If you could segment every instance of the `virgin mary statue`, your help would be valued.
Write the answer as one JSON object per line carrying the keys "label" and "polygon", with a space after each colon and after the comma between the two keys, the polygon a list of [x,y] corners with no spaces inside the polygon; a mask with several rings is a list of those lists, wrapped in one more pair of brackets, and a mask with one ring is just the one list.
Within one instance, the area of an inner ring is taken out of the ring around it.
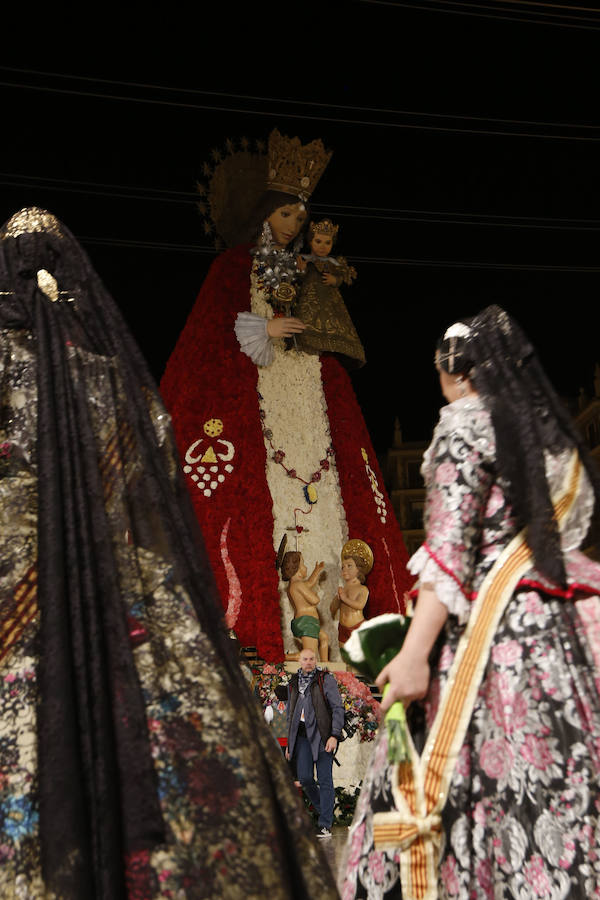
{"label": "virgin mary statue", "polygon": [[[226,618],[242,644],[256,646],[261,657],[274,662],[296,648],[290,627],[292,612],[275,565],[276,551],[285,535],[289,547],[300,549],[309,566],[323,560],[327,577],[321,590],[323,626],[330,632],[332,657],[337,656],[337,638],[331,624],[328,601],[337,592],[340,550],[349,538],[359,537],[372,547],[376,561],[370,580],[369,616],[403,609],[403,594],[408,585],[405,548],[348,373],[335,353],[308,354],[295,347],[295,336],[308,326],[292,315],[300,275],[296,263],[302,233],[310,215],[306,203],[331,158],[319,139],[303,146],[298,138],[283,137],[276,129],[270,136],[267,154],[232,149],[210,174],[206,209],[220,238],[230,247],[214,261],[167,365],[160,388],[172,418],[184,471],[226,611]],[[352,327],[351,340],[359,341]]]}

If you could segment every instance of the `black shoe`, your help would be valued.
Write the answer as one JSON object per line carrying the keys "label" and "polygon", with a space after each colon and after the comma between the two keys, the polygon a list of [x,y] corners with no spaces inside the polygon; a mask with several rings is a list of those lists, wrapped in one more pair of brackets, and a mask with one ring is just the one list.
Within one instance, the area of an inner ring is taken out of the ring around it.
{"label": "black shoe", "polygon": [[329,829],[324,826],[317,831],[317,837],[320,838],[328,838],[332,837],[332,833]]}

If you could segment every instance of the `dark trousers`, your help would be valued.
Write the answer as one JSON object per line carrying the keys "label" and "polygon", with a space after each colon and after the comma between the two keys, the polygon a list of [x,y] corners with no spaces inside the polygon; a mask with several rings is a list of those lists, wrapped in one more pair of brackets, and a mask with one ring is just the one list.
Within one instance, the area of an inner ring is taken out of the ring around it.
{"label": "dark trousers", "polygon": [[[298,779],[305,793],[319,814],[319,827],[331,828],[333,820],[333,813],[335,797],[332,775],[333,754],[324,751],[321,741],[318,757],[315,764],[313,760],[311,747],[307,737],[297,734],[294,750],[294,756]],[[314,767],[316,763],[317,784],[314,779]]]}

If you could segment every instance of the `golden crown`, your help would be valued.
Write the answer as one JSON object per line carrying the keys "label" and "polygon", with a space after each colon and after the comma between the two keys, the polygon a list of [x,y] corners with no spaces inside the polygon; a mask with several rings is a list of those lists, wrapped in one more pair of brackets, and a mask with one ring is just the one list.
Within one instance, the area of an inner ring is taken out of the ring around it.
{"label": "golden crown", "polygon": [[321,140],[317,139],[303,146],[298,137],[291,138],[281,135],[278,129],[274,129],[269,136],[268,147],[268,170],[267,183],[268,189],[294,195],[304,202],[311,196],[333,153],[326,150]]}
{"label": "golden crown", "polygon": [[367,575],[373,567],[374,559],[372,551],[368,544],[359,539],[351,539],[344,546],[341,553],[342,562],[346,558],[350,556],[359,558],[362,561]]}
{"label": "golden crown", "polygon": [[334,240],[338,232],[340,226],[334,225],[329,219],[325,219],[318,222],[310,222],[308,230],[309,234],[309,238],[311,241],[315,234],[321,234],[330,235]]}

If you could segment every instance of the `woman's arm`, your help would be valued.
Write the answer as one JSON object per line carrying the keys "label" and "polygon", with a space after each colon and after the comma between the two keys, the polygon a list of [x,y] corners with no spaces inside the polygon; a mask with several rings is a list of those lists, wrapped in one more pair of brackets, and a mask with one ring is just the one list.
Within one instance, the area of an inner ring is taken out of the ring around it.
{"label": "woman's arm", "polygon": [[432,587],[426,584],[420,588],[414,614],[402,648],[396,656],[381,672],[375,682],[382,689],[389,681],[390,687],[382,703],[382,711],[386,711],[397,699],[407,704],[416,699],[420,699],[426,695],[428,689],[430,673],[428,659],[434,644],[448,616],[448,610],[438,599]]}

